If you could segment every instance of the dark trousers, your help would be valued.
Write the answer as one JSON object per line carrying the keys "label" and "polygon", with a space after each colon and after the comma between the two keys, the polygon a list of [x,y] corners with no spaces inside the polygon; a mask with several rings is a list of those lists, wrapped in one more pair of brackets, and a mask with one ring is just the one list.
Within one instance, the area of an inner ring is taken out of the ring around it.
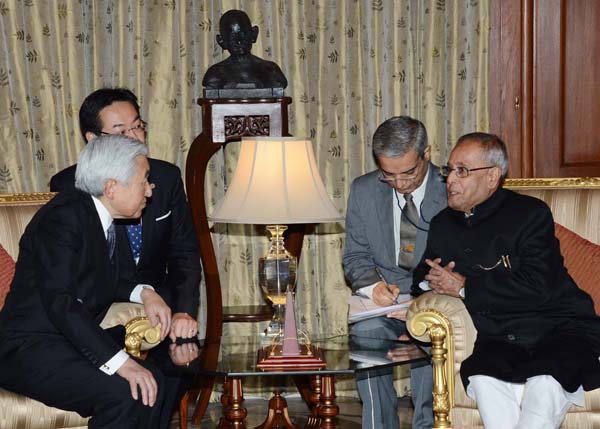
{"label": "dark trousers", "polygon": [[[400,426],[397,412],[398,398],[393,382],[393,367],[385,367],[379,369],[363,371],[357,374],[357,389],[363,405],[362,418],[362,429],[396,429]],[[430,429],[434,423],[432,407],[433,403],[432,390],[433,379],[431,366],[427,363],[416,363],[411,366],[411,387],[414,412],[412,425],[413,429]],[[367,338],[372,340],[374,347],[383,340],[397,340],[402,334],[407,332],[405,323],[399,320],[383,317],[378,317],[353,324],[350,328],[350,334],[362,337],[360,341],[363,347],[368,347]]]}
{"label": "dark trousers", "polygon": [[92,429],[135,429],[139,428],[164,429],[168,427],[172,409],[164,406],[167,399],[174,396],[173,386],[152,363],[138,362],[153,373],[158,385],[158,394],[156,402],[153,407],[146,406],[142,403],[140,393],[137,400],[133,399],[128,381],[116,374],[108,376],[88,361],[61,336],[44,336],[20,338],[16,337],[4,338],[0,341],[0,387],[42,402],[47,405],[70,411],[74,411],[85,417],[92,416],[87,426]]}

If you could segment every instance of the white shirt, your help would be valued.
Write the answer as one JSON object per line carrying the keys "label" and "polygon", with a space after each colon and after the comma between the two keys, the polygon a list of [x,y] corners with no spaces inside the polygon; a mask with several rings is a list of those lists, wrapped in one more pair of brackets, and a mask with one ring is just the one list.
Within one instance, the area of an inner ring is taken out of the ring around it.
{"label": "white shirt", "polygon": [[[402,212],[406,203],[403,194],[398,193],[394,187],[389,187],[392,194],[392,208],[393,212],[394,234],[395,254],[398,259],[400,247],[400,228]],[[425,195],[428,179],[430,172],[428,163],[426,175],[425,176],[421,184],[411,193],[413,197],[413,201],[417,209],[419,215],[419,219],[410,219],[418,223],[422,217],[421,208]],[[374,283],[374,284],[360,288],[357,292],[358,295],[365,296],[372,299],[373,289],[379,282]]]}
{"label": "white shirt", "polygon": [[[125,362],[130,356],[123,350],[121,350],[113,356],[110,360],[100,366],[100,370],[101,370],[108,375],[114,374]],[[109,212],[99,199],[93,196],[92,199],[101,222],[106,239],[109,231],[108,230],[113,222],[113,219]],[[148,285],[138,284],[130,294],[130,301],[136,303],[142,304],[141,293],[145,288],[155,289]]]}

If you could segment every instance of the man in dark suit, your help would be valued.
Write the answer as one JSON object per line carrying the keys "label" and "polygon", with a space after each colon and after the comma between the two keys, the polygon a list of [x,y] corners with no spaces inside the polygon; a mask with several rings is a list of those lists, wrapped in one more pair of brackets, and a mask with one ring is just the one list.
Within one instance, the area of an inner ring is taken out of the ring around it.
{"label": "man in dark suit", "polygon": [[[398,293],[409,293],[412,282],[412,271],[419,261],[425,247],[430,219],[447,205],[445,187],[437,167],[430,163],[430,150],[424,125],[419,121],[406,116],[389,118],[378,127],[373,137],[373,154],[379,168],[358,178],[353,182],[348,202],[346,221],[346,241],[343,259],[345,273],[354,293],[371,298],[377,304],[383,306],[391,305]],[[366,372],[358,378],[357,383],[359,394],[363,402],[362,427],[374,429],[397,429],[399,425],[397,410],[397,394],[394,388],[391,368]],[[411,372],[412,399],[414,404],[413,429],[430,429],[433,425],[432,402],[432,368],[428,365],[414,366]],[[351,328],[351,334],[363,337],[397,340],[406,333],[405,312],[400,312],[356,323]]]}
{"label": "man in dark suit", "polygon": [[154,324],[161,322],[161,337],[165,338],[170,329],[171,311],[164,301],[153,289],[118,279],[119,262],[114,253],[115,244],[113,219],[132,219],[140,216],[152,191],[148,178],[150,167],[147,160],[147,147],[138,141],[122,136],[103,136],[88,144],[81,153],[76,174],[76,188],[59,194],[37,212],[21,238],[15,276],[4,307],[0,314],[0,386],[52,406],[75,411],[84,416],[91,416],[89,428],[167,428],[172,406],[165,406],[174,391],[161,372],[146,363],[137,361],[127,355],[122,348],[99,324],[111,304],[117,301],[141,302]]}
{"label": "man in dark suit", "polygon": [[497,136],[484,133],[471,133],[460,138],[442,170],[447,177],[448,207],[433,219],[423,260],[415,271],[415,288],[431,288],[434,292],[462,298],[478,332],[473,352],[461,365],[461,378],[469,396],[475,400],[486,429],[545,429],[558,428],[571,405],[584,405],[584,391],[600,387],[600,318],[595,315],[592,299],[576,285],[564,266],[551,212],[542,200],[512,192],[501,187],[508,165],[506,146]]}
{"label": "man in dark suit", "polygon": [[[170,336],[173,341],[177,338],[191,338],[197,335],[198,326],[196,320],[199,301],[199,284],[201,276],[200,259],[197,240],[185,194],[179,168],[167,162],[149,158],[151,174],[150,180],[155,186],[152,196],[140,219],[116,222],[117,247],[120,264],[120,276],[124,280],[153,286],[173,310]],[[103,88],[92,93],[84,100],[79,113],[81,133],[87,142],[100,135],[109,134],[122,134],[145,142],[146,132],[144,123],[141,119],[137,99],[130,90],[118,88]],[[73,188],[75,167],[71,166],[52,177],[50,187],[52,191],[60,191]]]}

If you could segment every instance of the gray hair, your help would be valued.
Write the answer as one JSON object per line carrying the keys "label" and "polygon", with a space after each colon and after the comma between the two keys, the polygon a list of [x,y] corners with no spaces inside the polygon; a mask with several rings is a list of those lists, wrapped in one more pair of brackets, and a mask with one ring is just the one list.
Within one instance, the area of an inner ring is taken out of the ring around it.
{"label": "gray hair", "polygon": [[501,170],[503,180],[506,176],[508,168],[508,156],[505,143],[496,135],[488,133],[478,132],[474,132],[461,136],[458,140],[455,147],[467,141],[477,141],[482,147],[484,155],[482,160],[486,161],[486,165],[495,166],[499,167]]}
{"label": "gray hair", "polygon": [[414,148],[420,157],[423,157],[425,150],[428,145],[428,141],[426,129],[422,122],[407,116],[397,116],[388,119],[378,127],[373,136],[373,154],[376,158],[380,156],[388,158],[403,156]]}
{"label": "gray hair", "polygon": [[102,135],[91,140],[80,153],[75,175],[75,187],[97,198],[103,195],[105,182],[111,179],[117,180],[128,187],[130,180],[136,172],[136,158],[141,155],[148,156],[148,148],[144,143],[120,134],[114,135]]}

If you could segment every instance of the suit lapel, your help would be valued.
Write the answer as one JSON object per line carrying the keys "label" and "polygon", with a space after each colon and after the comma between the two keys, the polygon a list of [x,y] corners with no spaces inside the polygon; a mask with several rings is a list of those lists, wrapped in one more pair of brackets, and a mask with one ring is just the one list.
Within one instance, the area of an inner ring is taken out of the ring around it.
{"label": "suit lapel", "polygon": [[125,225],[119,223],[116,227],[117,249],[117,262],[119,270],[124,273],[128,273],[128,276],[135,272],[135,263],[131,249]]}
{"label": "suit lapel", "polygon": [[[162,198],[164,195],[164,190],[159,185],[154,189],[153,194],[143,212],[141,217],[142,227],[142,242],[140,250],[140,258],[138,262],[138,268],[142,263],[142,261],[151,256],[152,252],[146,250],[153,241],[156,230],[156,218],[161,216],[160,209],[165,206],[164,200]],[[159,166],[151,158],[150,161],[151,171],[154,171],[155,175],[159,173]]]}
{"label": "suit lapel", "polygon": [[[90,296],[95,296],[95,303],[100,306],[104,302],[110,302],[115,294],[116,281],[118,277],[118,254],[114,254],[114,266],[111,262],[107,245],[107,241],[101,221],[90,195],[83,196],[85,209],[89,212],[88,219],[92,220],[87,228],[90,230],[83,233],[90,234],[91,240],[88,240],[91,248],[89,250],[95,257],[94,259],[97,263],[102,268],[98,270],[99,275],[104,274],[106,280],[100,282],[105,286],[90,294]],[[118,253],[118,236],[116,246],[115,253]]]}
{"label": "suit lapel", "polygon": [[153,217],[153,212],[150,208],[150,203],[145,209],[141,219],[142,223],[142,242],[140,250],[140,259],[137,264],[140,265],[143,259],[147,256],[145,251],[147,244],[152,242],[152,229],[154,220]]}
{"label": "suit lapel", "polygon": [[375,194],[376,192],[375,204],[378,217],[380,238],[378,238],[380,243],[384,246],[385,254],[387,259],[386,263],[392,266],[396,264],[395,245],[393,211],[393,192],[391,187],[375,179],[376,183]]}

